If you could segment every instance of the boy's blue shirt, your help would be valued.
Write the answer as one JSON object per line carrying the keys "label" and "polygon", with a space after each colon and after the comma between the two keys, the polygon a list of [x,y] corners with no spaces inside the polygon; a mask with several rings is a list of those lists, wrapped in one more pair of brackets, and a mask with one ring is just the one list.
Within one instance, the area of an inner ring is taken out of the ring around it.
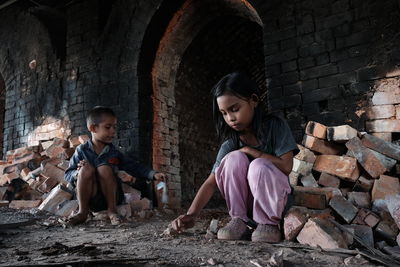
{"label": "boy's blue shirt", "polygon": [[97,168],[103,165],[109,165],[115,170],[113,171],[123,170],[137,178],[152,180],[154,175],[156,172],[150,168],[137,163],[132,159],[125,156],[118,150],[117,150],[113,144],[107,144],[103,150],[99,155],[94,151],[92,142],[93,141],[89,140],[83,144],[79,145],[76,149],[74,154],[69,162],[69,166],[65,172],[64,179],[69,182],[73,184],[78,172],[77,168],[78,164],[81,160],[85,160],[95,168]]}

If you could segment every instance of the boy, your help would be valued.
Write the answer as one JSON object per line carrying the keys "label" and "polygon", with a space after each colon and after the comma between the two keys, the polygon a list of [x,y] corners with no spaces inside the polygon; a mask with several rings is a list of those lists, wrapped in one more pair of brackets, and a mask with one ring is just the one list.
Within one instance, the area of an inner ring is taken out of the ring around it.
{"label": "boy", "polygon": [[138,177],[147,177],[148,180],[165,180],[165,174],[161,173],[157,173],[153,170],[136,164],[130,161],[127,167],[127,162],[122,153],[113,146],[112,141],[116,134],[117,119],[114,112],[110,108],[98,106],[89,111],[86,121],[88,130],[91,132],[91,139],[77,147],[73,156],[70,160],[69,166],[65,173],[64,179],[76,186],[79,209],[78,213],[67,220],[69,224],[74,225],[82,223],[86,221],[89,210],[97,212],[106,209],[112,225],[116,225],[122,223],[122,218],[118,216],[116,206],[124,201],[124,194],[122,190],[120,179],[116,175],[120,168],[125,168],[131,170],[132,174]]}

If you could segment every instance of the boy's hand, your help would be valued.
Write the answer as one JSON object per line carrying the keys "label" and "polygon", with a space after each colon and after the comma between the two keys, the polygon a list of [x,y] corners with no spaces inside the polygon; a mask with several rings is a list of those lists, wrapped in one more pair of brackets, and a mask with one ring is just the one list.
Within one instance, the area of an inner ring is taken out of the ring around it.
{"label": "boy's hand", "polygon": [[85,160],[81,160],[77,165],[77,170],[79,170],[83,167],[89,163]]}
{"label": "boy's hand", "polygon": [[118,176],[123,182],[128,183],[134,183],[136,181],[136,177],[129,175],[127,172],[123,171],[118,171]]}
{"label": "boy's hand", "polygon": [[195,216],[193,215],[183,214],[185,215],[181,215],[173,221],[171,222],[172,228],[178,232],[178,233],[182,233],[184,231],[182,230],[188,229],[193,227],[195,223]]}
{"label": "boy's hand", "polygon": [[154,179],[157,181],[162,181],[167,182],[167,178],[166,174],[162,173],[157,173],[155,174],[154,175]]}

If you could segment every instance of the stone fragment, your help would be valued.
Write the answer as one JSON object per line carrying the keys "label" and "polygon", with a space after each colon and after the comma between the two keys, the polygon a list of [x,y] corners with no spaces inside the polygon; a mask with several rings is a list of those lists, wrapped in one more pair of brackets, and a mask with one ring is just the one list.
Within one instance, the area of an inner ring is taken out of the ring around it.
{"label": "stone fragment", "polygon": [[381,175],[380,178],[375,181],[374,184],[371,195],[371,200],[374,201],[378,199],[385,199],[387,196],[399,194],[400,192],[400,187],[399,178],[389,176],[385,175]]}
{"label": "stone fragment", "polygon": [[306,126],[305,132],[308,136],[309,135],[322,139],[326,139],[326,133],[327,127],[324,125],[313,121],[309,121]]}
{"label": "stone fragment", "polygon": [[357,164],[357,160],[354,158],[345,156],[325,155],[319,155],[315,161],[313,169],[319,172],[325,172],[329,174],[337,176],[345,180],[355,182],[359,178],[360,174],[360,170]]}
{"label": "stone fragment", "polygon": [[358,210],[351,202],[347,201],[344,197],[340,196],[335,196],[330,200],[329,205],[348,223],[349,223],[353,220],[356,215],[358,211]]}
{"label": "stone fragment", "polygon": [[328,127],[327,130],[327,137],[328,141],[333,141],[342,143],[346,142],[351,139],[358,136],[358,131],[355,129],[348,125],[343,125],[339,126],[333,127]]}
{"label": "stone fragment", "polygon": [[341,232],[328,222],[324,220],[316,218],[309,219],[300,232],[297,237],[297,240],[302,244],[306,244],[315,247],[320,247],[326,249],[347,248],[346,242]]}

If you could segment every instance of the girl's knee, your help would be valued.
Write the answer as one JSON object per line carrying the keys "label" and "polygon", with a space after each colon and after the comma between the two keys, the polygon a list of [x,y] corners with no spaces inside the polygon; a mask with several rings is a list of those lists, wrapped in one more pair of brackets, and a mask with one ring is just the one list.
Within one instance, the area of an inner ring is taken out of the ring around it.
{"label": "girl's knee", "polygon": [[247,155],[245,153],[238,150],[234,151],[229,153],[224,157],[225,161],[231,162],[237,164],[235,163],[249,162]]}
{"label": "girl's knee", "polygon": [[260,176],[258,175],[264,171],[269,170],[270,170],[272,166],[273,163],[267,159],[257,158],[252,161],[249,166],[249,169],[248,173],[250,177],[256,176],[256,177]]}

